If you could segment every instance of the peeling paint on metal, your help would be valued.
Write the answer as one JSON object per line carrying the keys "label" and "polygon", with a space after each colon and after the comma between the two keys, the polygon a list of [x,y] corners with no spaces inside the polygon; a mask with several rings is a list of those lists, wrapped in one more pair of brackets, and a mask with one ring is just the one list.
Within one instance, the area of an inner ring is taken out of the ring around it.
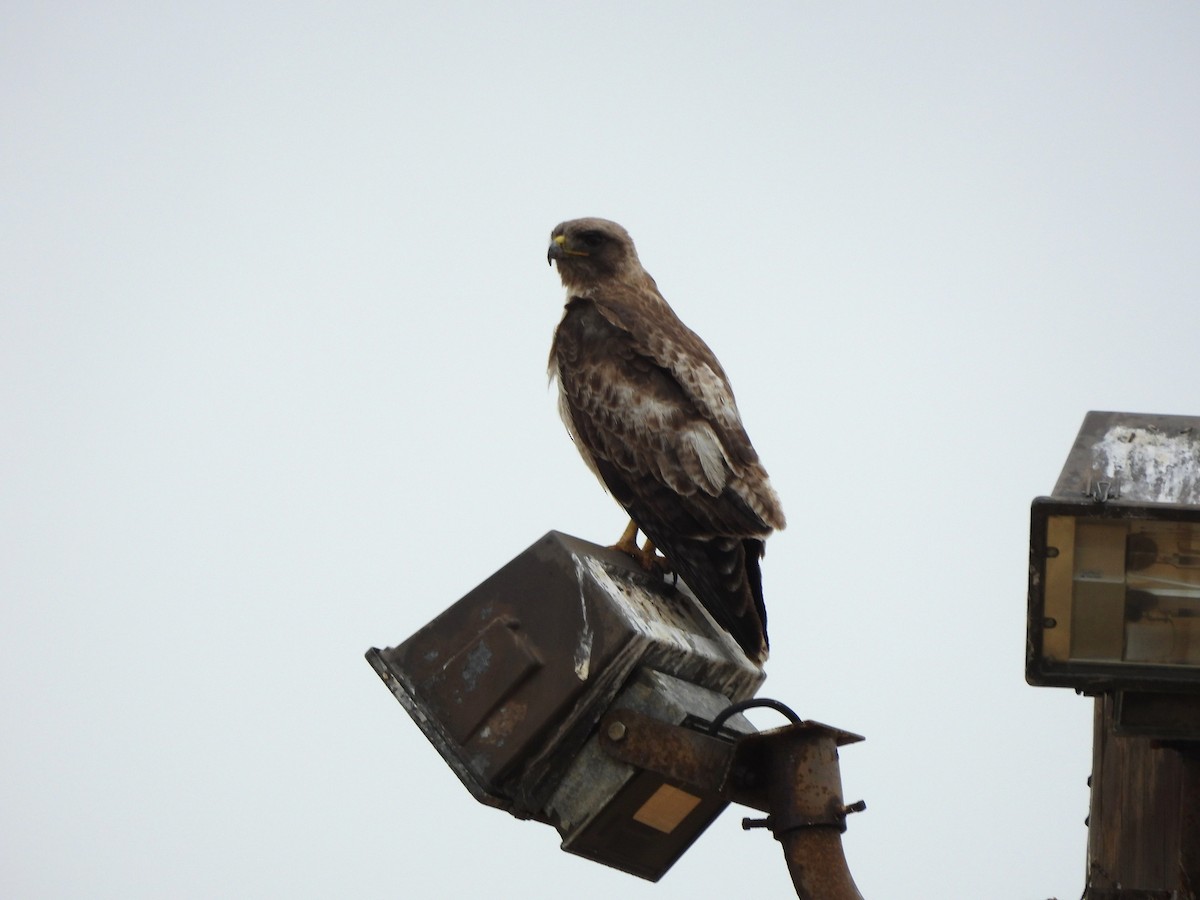
{"label": "peeling paint on metal", "polygon": [[590,673],[591,652],[593,644],[594,634],[587,615],[587,605],[584,587],[584,561],[577,556],[572,554],[576,576],[578,584],[582,626],[579,639],[573,659],[575,672],[580,681],[587,681]]}
{"label": "peeling paint on metal", "polygon": [[492,653],[486,643],[480,641],[468,654],[463,673],[463,680],[468,691],[472,691],[476,688],[479,677],[485,673],[491,663]]}
{"label": "peeling paint on metal", "polygon": [[1097,468],[1104,476],[1118,482],[1119,495],[1123,499],[1143,502],[1200,504],[1200,435],[1190,430],[1170,433],[1153,428],[1114,426],[1092,448]]}
{"label": "peeling paint on metal", "polygon": [[[655,594],[627,581],[614,578],[599,559],[588,557],[585,562],[591,576],[603,590],[612,596],[622,595],[626,601],[621,607],[622,611],[636,615],[628,617],[629,623],[651,639],[664,644],[685,648],[689,652],[708,658],[724,658],[724,654],[713,646],[712,641],[698,633],[695,623],[683,607],[665,602]],[[714,634],[725,634],[719,627],[713,627]]]}
{"label": "peeling paint on metal", "polygon": [[520,702],[510,702],[499,707],[492,715],[487,725],[479,732],[478,739],[480,743],[500,747],[504,746],[508,737],[516,730],[528,714],[528,705]]}

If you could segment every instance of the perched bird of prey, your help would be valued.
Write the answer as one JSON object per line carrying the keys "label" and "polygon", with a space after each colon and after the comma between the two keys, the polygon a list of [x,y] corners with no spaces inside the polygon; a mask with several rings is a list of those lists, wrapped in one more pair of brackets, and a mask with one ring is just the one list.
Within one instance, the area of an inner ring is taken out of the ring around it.
{"label": "perched bird of prey", "polygon": [[[681,577],[718,623],[731,634],[752,661],[763,662],[768,649],[760,567],[766,536],[786,525],[780,502],[743,428],[728,379],[710,348],[675,315],[640,262],[630,235],[617,223],[595,217],[562,222],[551,234],[547,260],[555,262],[567,295],[563,317],[555,332],[549,360],[550,376],[558,381],[560,413],[582,457],[633,520],[615,547],[638,557],[644,566],[665,565]],[[638,530],[648,537],[644,548],[637,547]]]}

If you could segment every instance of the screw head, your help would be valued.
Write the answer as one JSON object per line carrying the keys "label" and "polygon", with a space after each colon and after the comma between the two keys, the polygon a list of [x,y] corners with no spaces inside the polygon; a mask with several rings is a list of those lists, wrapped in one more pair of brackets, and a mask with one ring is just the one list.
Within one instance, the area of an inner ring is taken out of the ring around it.
{"label": "screw head", "polygon": [[619,721],[615,721],[610,724],[607,729],[607,735],[611,741],[622,741],[626,735],[627,731],[625,724]]}

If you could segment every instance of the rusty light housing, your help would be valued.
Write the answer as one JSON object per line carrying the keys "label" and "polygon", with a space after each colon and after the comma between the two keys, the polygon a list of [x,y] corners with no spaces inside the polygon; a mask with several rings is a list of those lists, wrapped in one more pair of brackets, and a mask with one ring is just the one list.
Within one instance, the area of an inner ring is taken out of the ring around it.
{"label": "rusty light housing", "polygon": [[1200,690],[1200,418],[1103,412],[1088,413],[1052,496],[1034,500],[1031,517],[1026,674],[1030,684],[1072,687],[1085,692],[1190,692]]}
{"label": "rusty light housing", "polygon": [[[397,647],[368,650],[367,659],[476,800],[516,816],[551,824],[561,833],[563,849],[651,880],[658,880],[726,807],[729,799],[719,792],[641,769],[604,751],[599,725],[609,710],[627,710],[675,727],[710,720],[732,703],[752,697],[766,678],[682,585],[646,573],[624,554],[551,531]],[[726,722],[726,740],[755,731],[740,714]]]}

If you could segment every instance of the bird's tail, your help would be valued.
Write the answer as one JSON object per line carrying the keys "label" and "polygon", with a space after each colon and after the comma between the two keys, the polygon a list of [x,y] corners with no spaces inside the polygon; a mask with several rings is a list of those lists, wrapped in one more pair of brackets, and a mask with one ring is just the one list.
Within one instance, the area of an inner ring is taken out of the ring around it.
{"label": "bird's tail", "polygon": [[766,613],[762,590],[760,560],[764,552],[764,543],[761,539],[722,537],[707,539],[678,537],[664,544],[648,532],[650,538],[666,557],[674,569],[717,623],[731,635],[750,659],[760,665],[767,659],[769,649],[766,625]]}

